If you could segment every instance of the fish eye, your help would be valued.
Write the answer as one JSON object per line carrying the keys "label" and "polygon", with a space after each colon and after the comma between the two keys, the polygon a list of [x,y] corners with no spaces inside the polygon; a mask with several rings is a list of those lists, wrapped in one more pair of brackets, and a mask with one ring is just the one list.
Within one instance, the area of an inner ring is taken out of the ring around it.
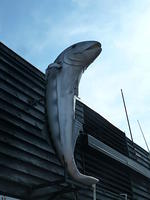
{"label": "fish eye", "polygon": [[72,48],[75,48],[76,46],[76,44],[72,45]]}

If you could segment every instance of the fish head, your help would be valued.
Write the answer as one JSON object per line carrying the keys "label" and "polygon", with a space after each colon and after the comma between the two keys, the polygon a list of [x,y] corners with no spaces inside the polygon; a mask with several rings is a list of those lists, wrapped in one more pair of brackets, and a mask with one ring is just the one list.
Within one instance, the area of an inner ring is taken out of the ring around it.
{"label": "fish head", "polygon": [[101,52],[102,51],[100,43],[96,41],[83,41],[85,42],[80,42],[72,45],[66,49],[56,58],[55,63],[62,64],[60,63],[64,63],[71,66],[81,67],[84,70],[92,63]]}

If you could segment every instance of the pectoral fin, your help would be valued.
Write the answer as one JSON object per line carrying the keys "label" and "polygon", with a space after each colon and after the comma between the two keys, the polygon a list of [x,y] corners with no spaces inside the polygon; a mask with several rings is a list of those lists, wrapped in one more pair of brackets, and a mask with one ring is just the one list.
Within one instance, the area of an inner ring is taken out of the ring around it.
{"label": "pectoral fin", "polygon": [[46,74],[45,72],[46,76],[46,80],[50,74],[57,71],[58,70],[59,70],[63,67],[59,64],[57,63],[53,63],[51,64],[50,64],[46,70]]}

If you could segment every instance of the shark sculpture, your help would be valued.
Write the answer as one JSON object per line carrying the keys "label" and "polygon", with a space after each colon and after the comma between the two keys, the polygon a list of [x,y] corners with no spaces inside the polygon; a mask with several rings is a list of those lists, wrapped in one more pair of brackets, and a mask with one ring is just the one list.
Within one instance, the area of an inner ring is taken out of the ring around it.
{"label": "shark sculpture", "polygon": [[85,175],[79,172],[76,165],[74,157],[74,150],[77,138],[81,127],[76,125],[75,114],[75,101],[78,94],[78,88],[81,77],[83,73],[87,68],[95,59],[99,55],[101,51],[101,43],[94,41],[85,41],[73,45],[63,51],[56,59],[53,63],[49,65],[46,71],[46,108],[48,125],[52,140],[58,156],[61,162],[66,168],[67,171],[73,179],[80,183],[87,185],[91,185],[96,184],[99,180],[93,177]]}

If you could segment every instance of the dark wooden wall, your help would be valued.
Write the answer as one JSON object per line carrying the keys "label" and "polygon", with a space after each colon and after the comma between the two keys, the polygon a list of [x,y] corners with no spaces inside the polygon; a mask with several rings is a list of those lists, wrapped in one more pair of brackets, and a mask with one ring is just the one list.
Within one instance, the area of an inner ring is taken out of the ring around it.
{"label": "dark wooden wall", "polygon": [[[61,165],[54,150],[52,145],[47,142],[42,132],[44,121],[44,93],[45,85],[44,74],[29,63],[2,44],[0,42],[0,193],[24,199],[62,199],[67,199],[92,200],[92,189],[84,187],[75,183],[68,177],[65,179],[66,175],[64,169]],[[92,175],[100,179],[100,181],[97,186],[97,200],[113,200],[123,199],[120,195],[122,192],[128,194],[129,200],[133,199],[146,200],[150,199],[150,191],[149,187],[150,180],[147,180],[143,177],[138,176],[138,181],[136,178],[137,174],[132,172],[124,166],[88,146],[86,139],[86,134],[90,134],[121,153],[127,156],[134,157],[132,154],[132,144],[126,139],[125,134],[99,115],[82,103],[78,101],[76,107],[76,118],[84,124],[84,131],[85,135],[79,137],[76,147],[75,156],[78,167],[82,172]],[[138,151],[145,156],[145,160],[139,161],[146,167],[149,167],[149,162],[145,151],[138,147]]]}
{"label": "dark wooden wall", "polygon": [[85,114],[84,119],[85,121],[84,130],[89,133],[96,138],[101,141],[108,145],[114,149],[125,155],[128,155],[128,152],[126,140],[125,133],[120,130],[114,126],[108,121],[101,116],[85,105],[83,105]]}

